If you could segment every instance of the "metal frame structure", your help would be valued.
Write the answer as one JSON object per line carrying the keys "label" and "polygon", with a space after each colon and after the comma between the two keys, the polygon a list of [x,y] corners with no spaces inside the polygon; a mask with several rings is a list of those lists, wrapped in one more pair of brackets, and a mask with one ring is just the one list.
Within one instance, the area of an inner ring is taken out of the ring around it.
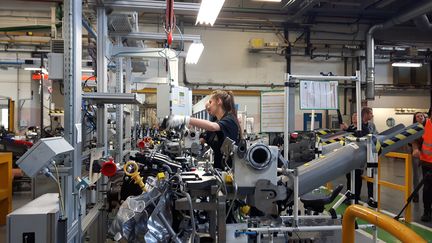
{"label": "metal frame structure", "polygon": [[[289,146],[289,134],[294,131],[294,115],[295,107],[294,109],[295,102],[294,98],[295,94],[296,83],[301,80],[316,81],[352,81],[356,82],[356,107],[357,111],[361,109],[361,80],[360,71],[356,71],[356,76],[325,76],[303,75],[294,75],[287,73],[285,74],[284,91],[285,95],[284,104],[285,109],[284,122],[284,157],[288,160]],[[294,210],[293,208],[294,225],[298,226],[298,208],[299,186],[297,174],[296,169],[292,173],[294,177]],[[351,172],[351,189],[355,187],[355,179],[354,172]],[[357,114],[357,129],[361,131],[360,115],[358,111]]]}
{"label": "metal frame structure", "polygon": [[[131,134],[131,116],[136,108],[131,106],[128,110],[125,104],[135,105],[140,103],[137,99],[137,94],[131,94],[132,63],[131,57],[135,56],[153,58],[166,58],[169,62],[169,70],[167,83],[178,84],[178,54],[171,49],[157,48],[143,48],[124,47],[122,43],[122,37],[133,39],[161,40],[165,39],[165,33],[146,33],[138,32],[137,26],[132,33],[108,33],[108,20],[106,7],[113,7],[117,9],[126,9],[131,11],[144,10],[152,11],[166,8],[165,4],[157,1],[141,2],[140,6],[131,5],[124,1],[108,2],[101,1],[101,5],[96,6],[97,18],[97,34],[92,35],[97,41],[97,92],[82,94],[81,79],[82,51],[82,0],[66,0],[64,4],[64,23],[63,27],[64,47],[64,61],[65,113],[64,117],[65,139],[75,148],[64,158],[64,167],[58,168],[62,183],[61,187],[64,197],[67,218],[64,238],[64,242],[83,242],[86,233],[90,234],[90,242],[104,242],[106,238],[107,225],[106,198],[108,179],[104,176],[95,182],[97,188],[89,193],[90,198],[85,197],[87,193],[81,194],[80,182],[74,180],[79,177],[85,177],[82,173],[82,161],[88,158],[91,151],[84,148],[82,140],[87,138],[83,124],[84,123],[81,109],[83,100],[96,107],[96,136],[97,140],[96,149],[103,150],[103,156],[110,155],[107,124],[108,110],[106,104],[116,104],[116,162],[123,163],[123,159],[128,153],[132,147]],[[108,93],[108,60],[115,60],[116,66],[115,72],[116,76],[115,93]],[[179,13],[183,11],[198,11],[200,4],[178,3],[175,8]],[[174,35],[175,40],[186,41],[200,41],[200,35]],[[90,199],[95,205],[89,210],[85,207]],[[115,37],[117,46],[112,46],[109,37]]]}
{"label": "metal frame structure", "polygon": [[[112,33],[108,36],[108,19],[105,7],[111,4],[106,2],[96,7],[97,15],[97,73],[97,93],[81,93],[82,32],[82,1],[66,0],[65,5],[64,40],[65,38],[64,57],[65,70],[64,74],[65,90],[65,138],[75,149],[65,160],[65,168],[61,169],[62,184],[67,212],[67,242],[82,242],[85,232],[90,233],[90,242],[103,242],[106,238],[106,228],[107,214],[105,210],[107,185],[108,179],[104,176],[96,182],[96,191],[91,193],[95,206],[88,211],[85,205],[88,200],[85,195],[79,197],[76,188],[78,183],[73,180],[78,177],[82,177],[82,160],[88,157],[89,151],[83,151],[82,139],[86,139],[85,131],[82,127],[83,120],[81,114],[82,100],[86,100],[89,104],[96,105],[96,126],[97,148],[102,149],[104,156],[110,155],[107,124],[108,110],[106,104],[116,104],[116,146],[115,150],[116,162],[123,163],[124,157],[132,147],[130,119],[133,108],[127,110],[124,104],[139,104],[136,94],[131,94],[131,85],[132,72],[131,57],[136,56],[154,58],[167,58],[170,64],[170,69],[168,74],[167,83],[178,83],[178,54],[170,49],[124,47],[121,41],[123,37],[134,39],[162,39],[165,35],[158,33],[140,33],[136,27],[135,32],[127,33]],[[115,93],[108,93],[108,60],[112,60],[116,61],[115,75],[116,73]],[[193,41],[200,40],[200,36],[190,35],[175,35],[174,38],[183,41]],[[199,4],[191,4],[182,9],[188,11],[199,8]],[[150,2],[146,9],[150,9],[153,4],[159,10],[162,6],[157,2]],[[110,42],[109,36],[116,38],[117,45],[113,46]],[[130,6],[128,10],[137,11],[136,6]],[[121,1],[114,4],[122,4]]]}

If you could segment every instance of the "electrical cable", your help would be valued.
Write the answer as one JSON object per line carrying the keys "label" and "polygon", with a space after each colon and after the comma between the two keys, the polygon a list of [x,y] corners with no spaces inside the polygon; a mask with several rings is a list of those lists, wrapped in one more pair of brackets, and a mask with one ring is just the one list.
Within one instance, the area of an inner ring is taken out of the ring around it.
{"label": "electrical cable", "polygon": [[184,38],[183,34],[177,24],[176,27],[178,29],[181,39],[181,45],[179,53],[179,56],[181,52],[184,51]]}
{"label": "electrical cable", "polygon": [[195,220],[194,216],[192,200],[190,195],[189,194],[189,193],[183,191],[183,193],[186,197],[188,201],[190,208],[190,213],[192,228],[191,241],[192,243],[195,242],[196,229],[195,226]]}
{"label": "electrical cable", "polygon": [[91,75],[93,76],[90,76],[85,80],[83,85],[85,89],[85,87],[89,87],[87,85],[87,83],[91,78],[95,77],[96,79],[96,75]]}
{"label": "electrical cable", "polygon": [[61,206],[61,213],[64,217],[65,215],[65,210],[63,198],[62,194],[62,190],[61,188],[59,175],[57,166],[54,161],[53,163],[52,163],[55,169],[57,178],[56,182],[58,186],[59,194],[59,199]]}
{"label": "electrical cable", "polygon": [[85,186],[81,185],[78,191],[78,215],[80,216],[82,215],[81,211],[82,207],[81,202],[81,197],[82,197],[81,193],[84,188],[84,187]]}

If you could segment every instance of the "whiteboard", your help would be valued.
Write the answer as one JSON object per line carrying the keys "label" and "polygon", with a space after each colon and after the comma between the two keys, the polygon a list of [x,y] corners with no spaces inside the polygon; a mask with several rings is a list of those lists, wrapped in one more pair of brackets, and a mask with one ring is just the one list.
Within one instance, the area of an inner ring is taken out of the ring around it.
{"label": "whiteboard", "polygon": [[277,92],[261,92],[261,132],[284,132],[284,93],[283,91]]}
{"label": "whiteboard", "polygon": [[312,110],[314,109],[319,110],[334,110],[338,109],[338,81],[300,81],[300,110]]}

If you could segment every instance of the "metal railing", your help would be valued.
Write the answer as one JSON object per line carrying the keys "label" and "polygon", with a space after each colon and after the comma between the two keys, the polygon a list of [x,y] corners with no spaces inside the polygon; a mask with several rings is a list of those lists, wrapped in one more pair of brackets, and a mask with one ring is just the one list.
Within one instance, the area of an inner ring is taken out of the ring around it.
{"label": "metal railing", "polygon": [[427,241],[417,234],[412,230],[403,224],[399,222],[388,216],[370,209],[363,206],[357,205],[350,205],[346,210],[343,216],[342,227],[342,242],[347,243],[351,243],[355,242],[355,219],[360,218],[386,231],[398,239],[403,242],[411,242],[422,243]]}
{"label": "metal railing", "polygon": [[[378,209],[382,208],[381,207],[381,202],[380,197],[381,193],[381,186],[404,192],[404,203],[406,202],[412,191],[412,158],[411,154],[394,152],[390,152],[384,155],[385,157],[394,158],[404,159],[405,163],[405,176],[404,181],[405,181],[404,185],[401,185],[390,182],[389,181],[381,180],[381,159],[379,159],[378,164]],[[412,208],[410,203],[405,210],[404,217],[406,222],[411,222],[412,218]],[[363,179],[369,182],[375,183],[374,178],[370,178],[366,176],[363,176]]]}

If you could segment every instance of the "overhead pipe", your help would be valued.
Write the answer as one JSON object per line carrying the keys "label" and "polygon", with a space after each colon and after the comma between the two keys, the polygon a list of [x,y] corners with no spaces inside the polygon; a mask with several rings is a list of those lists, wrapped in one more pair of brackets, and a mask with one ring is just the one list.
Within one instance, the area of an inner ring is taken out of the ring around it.
{"label": "overhead pipe", "polygon": [[429,19],[426,14],[424,15],[423,15],[414,19],[414,22],[418,29],[422,30],[431,31],[432,29],[432,25],[429,20]]}
{"label": "overhead pipe", "polygon": [[289,20],[295,21],[298,17],[300,17],[306,12],[310,9],[316,4],[320,3],[320,1],[316,0],[305,0],[307,1],[302,1],[301,4],[300,9],[293,15],[289,17]]}
{"label": "overhead pipe", "polygon": [[376,30],[381,29],[383,28],[383,24],[379,24],[371,27],[368,31],[366,37],[366,57],[367,61],[366,70],[366,99],[370,100],[374,100],[375,94],[375,57],[374,59],[375,52],[374,47],[375,49],[373,34]]}
{"label": "overhead pipe", "polygon": [[25,63],[22,61],[8,61],[0,60],[0,65],[21,65]]}
{"label": "overhead pipe", "polygon": [[426,1],[410,10],[391,19],[383,23],[372,26],[367,32],[366,37],[366,56],[367,60],[366,73],[366,99],[370,100],[374,100],[375,94],[375,65],[374,60],[375,48],[373,35],[376,30],[384,29],[389,28],[398,24],[404,23],[416,17],[427,14],[428,12],[432,11],[432,1]]}

